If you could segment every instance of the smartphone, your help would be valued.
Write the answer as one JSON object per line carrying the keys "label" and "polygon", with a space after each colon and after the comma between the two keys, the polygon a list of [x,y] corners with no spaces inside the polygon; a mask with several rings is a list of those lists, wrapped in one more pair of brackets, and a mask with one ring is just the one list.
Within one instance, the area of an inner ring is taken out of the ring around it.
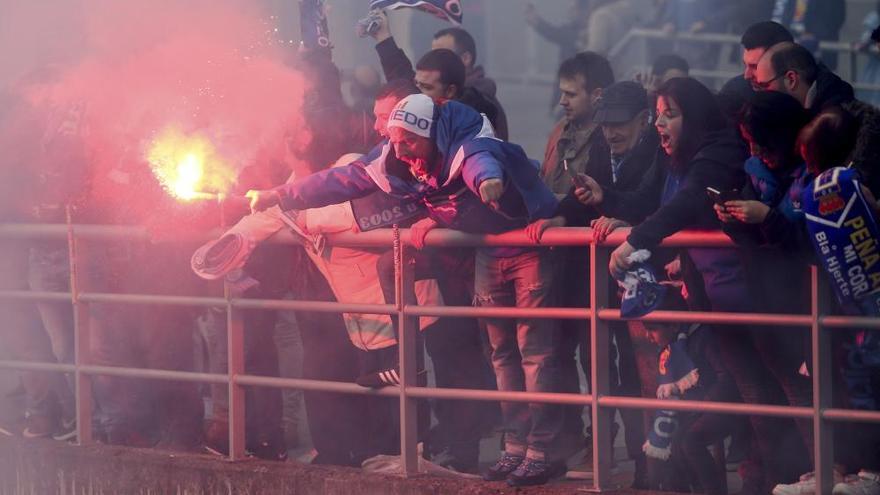
{"label": "smartphone", "polygon": [[706,191],[711,200],[716,204],[724,206],[723,205],[728,201],[736,200],[740,199],[740,195],[739,191],[735,189],[731,190],[723,191],[719,191],[718,189],[711,187],[707,187]]}
{"label": "smartphone", "polygon": [[586,182],[575,172],[569,167],[567,160],[563,160],[563,166],[565,170],[571,178],[577,189],[578,188],[586,188],[587,186]]}

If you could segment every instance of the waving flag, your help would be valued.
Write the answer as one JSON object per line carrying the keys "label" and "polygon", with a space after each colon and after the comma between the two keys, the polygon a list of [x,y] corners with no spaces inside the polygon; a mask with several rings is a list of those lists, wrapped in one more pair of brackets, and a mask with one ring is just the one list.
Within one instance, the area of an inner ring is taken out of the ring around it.
{"label": "waving flag", "polygon": [[418,8],[450,22],[456,25],[460,24],[463,16],[461,4],[461,0],[371,0],[370,5],[370,10],[409,8]]}

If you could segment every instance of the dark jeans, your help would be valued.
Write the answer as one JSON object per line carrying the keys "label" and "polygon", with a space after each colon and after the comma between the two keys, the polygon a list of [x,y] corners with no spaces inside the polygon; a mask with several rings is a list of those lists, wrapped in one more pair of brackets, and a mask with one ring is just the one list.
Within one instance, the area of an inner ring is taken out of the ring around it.
{"label": "dark jeans", "polygon": [[[802,364],[806,361],[805,344],[809,336],[809,331],[804,329],[794,329],[774,327],[759,327],[752,330],[752,340],[762,362],[782,389],[788,404],[793,406],[812,407],[812,381],[810,377],[804,376],[799,373]],[[813,446],[813,422],[809,419],[797,419],[795,423],[802,439],[802,447],[809,457],[812,458]]]}
{"label": "dark jeans", "polygon": [[[562,391],[570,393],[580,393],[579,373],[577,369],[578,363],[585,377],[588,389],[591,389],[591,344],[588,320],[560,320],[563,336],[560,358]],[[612,336],[610,350],[611,355],[609,373],[610,392],[614,395],[638,397],[642,389],[637,371],[637,358],[626,324],[622,322],[610,322]],[[563,263],[559,272],[558,291],[561,307],[588,307],[590,303],[590,289],[589,250],[584,248],[558,248],[553,250]],[[620,409],[620,413],[624,426],[625,441],[629,458],[634,459],[644,457],[641,448],[645,440],[644,414],[640,411],[631,409]],[[581,448],[584,428],[583,416],[584,406],[564,406],[563,444],[570,445],[565,439],[577,439],[579,443],[573,447]],[[608,287],[612,307],[619,306],[617,282],[611,280]]]}
{"label": "dark jeans", "polygon": [[[556,320],[534,318],[485,318],[485,323],[492,350],[492,362],[500,391],[557,392],[561,389],[559,359],[563,336]],[[531,308],[552,307],[556,301],[554,286],[557,276],[557,264],[548,250],[528,250],[511,257],[498,257],[485,250],[478,250],[477,255],[475,293],[476,302],[482,306]],[[505,434],[505,452],[542,460],[557,461],[558,453],[551,450],[562,430],[562,407],[557,405],[503,402],[501,407]]]}
{"label": "dark jeans", "polygon": [[[134,379],[97,375],[92,381],[98,412],[98,421],[109,443],[138,444],[159,441],[169,447],[191,448],[200,440],[203,408],[195,383]],[[100,303],[90,305],[91,364],[187,371],[194,370],[194,345],[195,313],[188,308],[153,305],[125,305]],[[125,243],[81,243],[83,283],[83,291],[132,293],[195,294],[185,248],[149,247]]]}
{"label": "dark jeans", "polygon": [[[319,391],[305,391],[304,396],[309,429],[313,445],[319,455],[313,463],[359,466],[362,460],[379,453],[371,432],[365,427],[363,411],[367,410],[370,397]],[[296,317],[300,327],[303,350],[303,378],[353,383],[359,374],[357,350],[351,343],[342,316],[338,314],[303,311],[296,311]],[[324,278],[299,247],[293,254],[293,275],[290,280],[290,289],[297,300],[335,301],[332,291]]]}
{"label": "dark jeans", "polygon": [[[0,327],[0,335],[7,358],[25,361],[56,362],[57,358],[53,351],[52,342],[44,328],[35,304],[13,300],[0,301],[0,319],[4,323]],[[28,414],[47,416],[54,420],[58,420],[59,407],[70,401],[64,401],[71,398],[70,390],[63,374],[38,371],[24,371],[19,373],[25,392],[25,406]],[[4,240],[0,245],[0,290],[29,290],[29,244],[23,241],[13,240]]]}
{"label": "dark jeans", "polygon": [[649,459],[649,482],[652,489],[676,492],[685,492],[704,493],[708,495],[726,495],[726,472],[716,461],[709,449],[713,444],[720,443],[735,430],[740,422],[745,422],[746,418],[709,413],[684,413],[678,415],[678,428],[672,448],[674,452],[669,460]]}
{"label": "dark jeans", "polygon": [[[32,246],[29,255],[29,285],[31,290],[44,291],[67,292],[70,287],[70,277],[68,247],[64,241],[44,241]],[[49,339],[54,356],[59,363],[72,364],[75,358],[73,309],[71,305],[65,302],[37,302],[36,307],[39,312],[42,327]],[[64,419],[69,420],[75,417],[75,400],[73,390],[73,375],[69,373],[66,377],[66,385],[53,380],[56,385],[56,392]]]}
{"label": "dark jeans", "polygon": [[[780,404],[784,402],[784,395],[781,388],[763,362],[752,341],[750,328],[730,326],[716,328],[723,363],[730,373],[744,402],[752,404]],[[800,448],[790,448],[793,437],[797,437],[794,421],[790,419],[761,416],[749,416],[755,440],[755,446],[763,468],[763,485],[771,488],[779,483],[789,483],[797,479],[799,475],[809,470],[810,465],[807,453],[799,440]]]}
{"label": "dark jeans", "polygon": [[[475,319],[443,317],[424,330],[425,348],[433,363],[435,383],[441,388],[491,389],[491,372],[484,355],[479,327]],[[429,452],[435,454],[447,448],[458,461],[475,466],[478,460],[481,430],[491,412],[490,404],[477,401],[434,401],[433,410],[437,423],[427,438]],[[414,280],[436,279],[446,306],[470,306],[472,302],[473,250],[426,250],[406,253],[410,261],[404,268]],[[380,257],[377,267],[384,296],[387,303],[394,304],[395,296],[393,251],[388,251]],[[409,293],[406,299],[410,304],[416,302],[415,293]],[[417,318],[408,319],[408,325],[416,325]],[[396,331],[398,318],[392,316]]]}
{"label": "dark jeans", "polygon": [[[400,404],[398,399],[391,397],[370,397],[361,420],[363,427],[369,430],[373,448],[377,449],[374,454],[393,455],[400,455]],[[398,364],[399,348],[396,344],[382,349],[367,351],[357,349],[358,358],[361,374],[365,374],[393,368]],[[424,435],[430,422],[430,412],[427,406],[423,401],[419,401],[417,408],[417,422],[420,440]],[[419,344],[417,363],[419,370],[424,368],[423,353]],[[420,376],[418,381],[420,385],[425,385]]]}
{"label": "dark jeans", "polygon": [[[243,313],[245,364],[245,373],[262,376],[279,376],[278,354],[275,346],[274,331],[277,314],[273,311],[245,311]],[[281,420],[282,410],[281,393],[279,389],[266,387],[245,387],[246,440],[249,445],[268,440],[276,441],[281,439]],[[227,373],[228,365],[228,355],[226,317],[225,311],[219,311],[213,316],[208,338],[208,346],[210,355],[209,364],[210,371],[214,373]],[[215,420],[227,421],[228,407],[228,386],[224,384],[211,385],[212,415]]]}

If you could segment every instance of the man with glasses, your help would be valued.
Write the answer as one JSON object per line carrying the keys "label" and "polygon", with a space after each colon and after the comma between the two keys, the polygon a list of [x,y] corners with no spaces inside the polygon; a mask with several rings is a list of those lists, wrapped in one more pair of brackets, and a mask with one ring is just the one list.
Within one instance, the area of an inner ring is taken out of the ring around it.
{"label": "man with glasses", "polygon": [[856,144],[847,161],[860,172],[864,183],[876,196],[880,191],[880,175],[875,171],[877,163],[880,163],[880,111],[868,104],[855,99],[853,88],[825,66],[817,62],[809,50],[795,43],[780,43],[766,51],[757,64],[753,85],[756,91],[778,91],[791,95],[815,116],[824,109],[836,106],[851,114],[859,124],[859,129]]}
{"label": "man with glasses", "polygon": [[719,101],[726,114],[735,115],[749,99],[754,91],[755,72],[758,62],[766,51],[776,44],[786,42],[792,42],[793,38],[790,32],[782,25],[772,21],[763,21],[750,25],[741,37],[743,73],[731,79],[723,86],[718,95]]}

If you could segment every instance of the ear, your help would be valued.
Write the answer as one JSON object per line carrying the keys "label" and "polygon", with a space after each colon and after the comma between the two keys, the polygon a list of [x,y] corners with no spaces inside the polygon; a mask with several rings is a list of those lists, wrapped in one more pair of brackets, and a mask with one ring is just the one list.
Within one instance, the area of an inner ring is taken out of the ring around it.
{"label": "ear", "polygon": [[593,104],[597,103],[600,98],[601,98],[603,89],[601,88],[596,88],[590,92],[590,99]]}
{"label": "ear", "polygon": [[795,71],[791,70],[786,72],[782,79],[783,79],[783,84],[788,93],[789,92],[794,93],[797,89],[800,83],[800,75]]}
{"label": "ear", "polygon": [[648,109],[640,111],[636,118],[637,118],[640,123],[640,126],[643,132],[651,123],[650,120],[650,113]]}
{"label": "ear", "polygon": [[466,68],[471,68],[474,62],[474,58],[472,53],[468,52],[464,52],[464,53],[460,55],[460,57],[463,63]]}
{"label": "ear", "polygon": [[459,87],[455,84],[450,84],[445,87],[444,96],[447,100],[451,100],[456,98],[459,94]]}

